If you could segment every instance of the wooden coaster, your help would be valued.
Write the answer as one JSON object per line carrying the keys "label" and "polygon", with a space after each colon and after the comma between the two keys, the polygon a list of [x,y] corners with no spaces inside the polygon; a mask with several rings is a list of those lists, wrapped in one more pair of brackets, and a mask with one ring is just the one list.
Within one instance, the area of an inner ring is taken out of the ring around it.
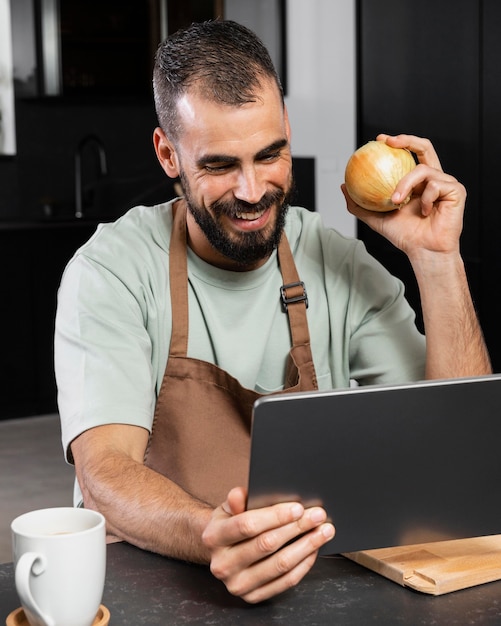
{"label": "wooden coaster", "polygon": [[[30,626],[22,607],[20,607],[9,614],[6,620],[6,626]],[[100,605],[98,612],[92,626],[108,626],[110,618],[110,612],[104,605]]]}

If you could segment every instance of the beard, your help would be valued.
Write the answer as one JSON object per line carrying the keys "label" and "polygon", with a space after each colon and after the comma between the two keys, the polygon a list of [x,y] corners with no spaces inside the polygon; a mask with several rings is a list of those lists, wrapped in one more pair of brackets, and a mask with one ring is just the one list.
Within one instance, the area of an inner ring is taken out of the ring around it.
{"label": "beard", "polygon": [[[268,258],[279,244],[285,224],[285,220],[292,196],[294,187],[292,179],[288,189],[284,190],[279,189],[265,193],[259,202],[255,204],[248,203],[237,199],[230,201],[216,201],[206,209],[195,202],[185,173],[181,170],[180,179],[188,209],[198,225],[213,248],[242,268],[251,267],[259,261]],[[234,218],[238,213],[261,212],[266,210],[275,205],[277,209],[276,218],[273,228],[261,231],[239,232],[228,233],[221,222],[221,217],[226,216]]]}

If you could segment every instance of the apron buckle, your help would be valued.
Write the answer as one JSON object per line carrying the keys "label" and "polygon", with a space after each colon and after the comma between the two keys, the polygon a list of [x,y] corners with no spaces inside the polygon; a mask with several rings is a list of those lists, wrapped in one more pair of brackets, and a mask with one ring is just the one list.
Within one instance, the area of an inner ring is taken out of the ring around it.
{"label": "apron buckle", "polygon": [[[284,312],[287,312],[289,304],[293,304],[299,302],[305,302],[306,309],[309,306],[307,294],[304,282],[300,281],[282,285],[280,289],[282,305]],[[287,297],[287,290],[295,288],[300,288],[302,293],[294,293]]]}

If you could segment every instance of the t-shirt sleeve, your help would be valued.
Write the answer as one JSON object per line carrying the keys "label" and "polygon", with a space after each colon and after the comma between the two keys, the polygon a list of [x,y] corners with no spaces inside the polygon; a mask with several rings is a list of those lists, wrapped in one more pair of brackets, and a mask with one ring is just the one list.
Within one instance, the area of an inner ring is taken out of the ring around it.
{"label": "t-shirt sleeve", "polygon": [[349,355],[351,367],[352,378],[360,384],[382,384],[421,380],[425,374],[426,343],[425,338],[418,330],[415,323],[415,312],[406,300],[404,285],[400,280],[390,274],[378,261],[368,254],[363,244],[358,243],[354,258],[349,310],[349,326],[351,334]]}
{"label": "t-shirt sleeve", "polygon": [[67,266],[59,288],[55,330],[55,369],[58,392],[58,404],[61,420],[63,446],[68,461],[72,462],[70,444],[82,432],[96,426],[113,423],[129,424],[150,429],[154,410],[155,394],[151,361],[151,341],[144,323],[143,313],[137,297],[116,275],[83,254],[79,254]]}

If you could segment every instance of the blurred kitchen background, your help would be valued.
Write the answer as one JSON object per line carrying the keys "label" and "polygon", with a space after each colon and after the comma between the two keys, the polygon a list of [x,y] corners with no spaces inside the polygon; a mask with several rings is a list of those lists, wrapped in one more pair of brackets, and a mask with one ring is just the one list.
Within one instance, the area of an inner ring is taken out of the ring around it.
{"label": "blurred kitchen background", "polygon": [[176,0],[0,0],[0,230],[1,280],[0,420],[56,413],[57,409],[52,363],[52,342],[56,293],[63,268],[76,248],[91,236],[98,222],[112,220],[137,203],[149,204],[169,199],[175,192],[155,159],[151,137],[156,123],[151,94],[151,63],[158,41],[190,21],[221,16],[243,22],[257,31],[270,49],[283,80],[293,133],[292,144],[299,202],[321,214],[325,223],[349,236],[359,235],[376,256],[404,281],[421,324],[418,292],[408,264],[404,256],[347,214],[340,190],[346,162],[355,148],[381,132],[405,132],[431,137],[441,157],[443,168],[464,182],[469,194],[462,245],[470,282],[496,370],[501,369],[500,300],[496,295],[501,269],[497,185],[501,98],[501,2],[493,0]]}

